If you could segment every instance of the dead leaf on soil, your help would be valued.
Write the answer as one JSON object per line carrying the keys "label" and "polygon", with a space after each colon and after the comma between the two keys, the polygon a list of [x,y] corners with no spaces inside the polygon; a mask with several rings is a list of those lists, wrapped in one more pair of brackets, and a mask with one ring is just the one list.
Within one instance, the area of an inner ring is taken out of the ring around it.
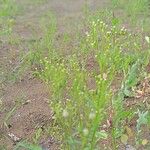
{"label": "dead leaf on soil", "polygon": [[142,145],[144,146],[148,144],[148,140],[147,139],[143,139],[145,140],[142,140]]}
{"label": "dead leaf on soil", "polygon": [[8,135],[11,139],[11,140],[15,142],[18,142],[22,139],[20,138],[19,138],[15,135],[12,133],[8,133]]}
{"label": "dead leaf on soil", "polygon": [[134,134],[131,128],[127,126],[125,126],[125,129],[128,136],[130,138],[134,137]]}
{"label": "dead leaf on soil", "polygon": [[107,74],[105,72],[103,75],[103,79],[106,80],[107,80]]}
{"label": "dead leaf on soil", "polygon": [[144,96],[144,91],[140,90],[136,90],[136,94],[137,93],[135,97],[138,98],[140,98]]}
{"label": "dead leaf on soil", "polygon": [[126,145],[128,140],[128,136],[126,134],[122,134],[121,138],[121,142],[125,145]]}

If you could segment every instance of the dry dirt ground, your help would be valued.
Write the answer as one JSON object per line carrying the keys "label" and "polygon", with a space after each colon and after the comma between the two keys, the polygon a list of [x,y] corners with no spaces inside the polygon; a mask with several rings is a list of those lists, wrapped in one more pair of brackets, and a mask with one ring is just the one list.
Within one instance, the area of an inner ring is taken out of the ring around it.
{"label": "dry dirt ground", "polygon": [[[4,108],[2,112],[0,112],[0,136],[0,145],[6,146],[8,150],[12,150],[16,143],[13,138],[10,137],[9,134],[13,134],[20,139],[24,139],[31,138],[37,128],[45,126],[51,121],[52,114],[50,109],[48,105],[49,92],[47,88],[41,81],[32,77],[29,72],[19,81],[12,82],[11,80],[7,81],[8,80],[4,81],[1,87],[1,100]],[[33,37],[31,32],[30,25],[38,33],[39,26],[38,26],[41,14],[48,11],[52,11],[56,16],[58,24],[58,35],[60,36],[66,32],[73,35],[75,26],[79,23],[83,15],[83,9],[85,2],[84,0],[49,0],[45,3],[37,5],[33,5],[29,6],[25,4],[26,0],[18,0],[18,4],[23,6],[26,5],[24,11],[21,15],[16,16],[15,21],[16,23],[14,29],[15,35],[17,35],[20,41],[23,41],[21,45],[19,44],[13,46],[9,44],[1,44],[0,49],[0,61],[3,69],[9,74],[18,64],[18,57],[21,50],[28,51],[28,41],[31,41]],[[91,10],[103,7],[107,4],[107,0],[88,0],[88,4]],[[56,149],[54,141],[49,138],[47,141],[48,149]],[[11,112],[11,116],[9,116],[9,112]],[[41,36],[39,31],[39,37]],[[46,143],[46,139],[45,141],[42,143]]]}

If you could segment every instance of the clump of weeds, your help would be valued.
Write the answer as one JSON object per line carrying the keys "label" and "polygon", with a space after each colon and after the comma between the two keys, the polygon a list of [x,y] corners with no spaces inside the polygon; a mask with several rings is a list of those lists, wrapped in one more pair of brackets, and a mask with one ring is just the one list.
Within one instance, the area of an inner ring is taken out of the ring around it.
{"label": "clump of weeds", "polygon": [[[145,111],[142,111],[136,107],[128,109],[126,105],[128,98],[135,98],[136,94],[135,90],[138,85],[144,79],[149,77],[145,69],[149,63],[150,58],[149,37],[141,37],[141,35],[130,32],[119,24],[119,20],[114,18],[110,21],[113,25],[109,25],[102,21],[96,16],[87,18],[86,31],[82,37],[81,45],[77,48],[81,49],[76,54],[63,57],[58,54],[55,45],[57,26],[55,18],[51,16],[50,22],[46,24],[42,27],[43,33],[43,37],[35,42],[31,47],[31,51],[29,52],[24,60],[33,70],[34,75],[42,80],[48,87],[51,94],[50,98],[49,105],[53,113],[53,119],[47,132],[55,137],[61,144],[61,149],[74,150],[78,149],[85,150],[97,150],[102,148],[107,149],[118,149],[122,145],[126,148],[130,139],[133,135],[132,130],[129,126],[131,120],[136,119],[135,127],[136,132],[134,136],[134,146],[138,148],[139,145],[146,146],[148,145],[148,140],[140,138],[142,125],[148,126],[149,120],[149,111],[147,107]],[[34,139],[34,143],[38,142],[42,131],[39,130]],[[27,146],[31,149],[35,147],[27,143],[23,143],[23,147]],[[114,7],[118,7],[121,2],[117,1],[113,1]],[[136,12],[143,10],[144,4],[140,3],[142,7],[136,9]],[[108,145],[103,144],[103,141],[109,141]],[[89,80],[93,86],[91,88],[89,84]],[[89,68],[90,65],[91,71]]]}
{"label": "clump of weeds", "polygon": [[[78,54],[76,54],[64,58],[58,57],[50,57],[49,53],[55,52],[49,49],[47,57],[40,57],[39,61],[40,69],[36,68],[35,74],[47,84],[51,92],[51,100],[49,104],[53,112],[53,121],[50,128],[51,132],[54,131],[53,136],[57,135],[57,139],[62,143],[62,149],[81,149],[88,150],[99,149],[102,140],[111,139],[112,143],[104,148],[110,148],[118,149],[118,143],[121,137],[121,141],[125,146],[127,143],[128,135],[124,134],[125,128],[129,133],[130,128],[125,124],[131,121],[136,115],[136,110],[128,110],[125,106],[126,97],[132,97],[132,88],[136,86],[143,76],[141,71],[149,64],[149,51],[147,42],[143,43],[147,45],[145,50],[141,50],[144,48],[141,44],[141,40],[138,34],[132,34],[127,29],[108,25],[98,19],[90,21],[85,34],[84,40],[82,40],[81,53],[86,56],[84,60],[79,59]],[[86,60],[92,52],[92,55],[97,67],[95,72],[90,72],[87,68]],[[117,78],[120,75],[121,83],[119,85],[120,89],[115,90],[118,92],[113,92],[113,83]],[[95,88],[89,88],[88,81],[91,77]],[[45,41],[49,41],[51,37],[46,37]],[[139,126],[140,118],[136,125]],[[110,115],[106,110],[108,110]]]}

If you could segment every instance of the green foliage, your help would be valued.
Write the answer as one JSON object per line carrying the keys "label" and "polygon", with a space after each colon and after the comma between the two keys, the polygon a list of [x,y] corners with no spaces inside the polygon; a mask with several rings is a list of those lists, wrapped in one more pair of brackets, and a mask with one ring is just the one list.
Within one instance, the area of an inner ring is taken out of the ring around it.
{"label": "green foliage", "polygon": [[[86,31],[85,36],[81,35],[81,44],[76,48],[80,49],[73,55],[63,57],[58,54],[56,35],[57,29],[56,19],[52,14],[47,13],[41,21],[41,28],[42,38],[35,40],[34,45],[33,42],[30,48],[31,51],[22,59],[21,66],[17,71],[22,71],[29,67],[32,69],[34,75],[46,83],[50,92],[50,100],[49,105],[54,115],[48,132],[63,144],[62,145],[61,149],[74,150],[78,149],[85,150],[93,150],[98,148],[102,140],[110,140],[112,149],[117,149],[117,141],[121,136],[121,142],[126,145],[129,137],[124,132],[124,127],[129,121],[135,117],[135,113],[137,108],[129,109],[126,108],[126,97],[134,96],[132,89],[137,86],[144,69],[149,63],[150,57],[149,46],[149,37],[145,35],[145,43],[139,34],[134,34],[123,27],[120,27],[122,22],[119,17],[116,17],[114,11],[118,8],[123,9],[130,19],[137,21],[136,17],[142,14],[144,15],[144,20],[146,17],[148,0],[134,0],[130,1],[118,0],[112,0],[113,11],[109,10],[105,10],[97,13],[97,15],[86,16]],[[2,4],[0,7],[0,18],[1,16],[0,25],[3,29],[0,33],[0,35],[10,35],[12,32],[14,21],[11,16],[18,11],[15,1],[5,0],[0,0]],[[136,128],[139,136],[139,133],[142,125],[148,124],[149,120],[148,116],[149,112],[145,110],[144,112],[139,111]],[[18,143],[15,150],[18,150],[24,148],[28,150],[42,150],[39,146],[24,141]],[[42,134],[42,129],[38,129],[35,133],[32,139],[33,143],[37,144]],[[7,125],[7,122],[18,106],[15,106],[6,116],[5,125]],[[72,39],[65,33],[62,42],[66,43]],[[33,4],[43,2],[40,0],[30,2]],[[89,11],[86,7],[85,14],[88,15]],[[107,132],[102,129],[105,124]],[[106,23],[100,20],[106,20]],[[114,87],[114,81],[116,85]],[[118,81],[118,76],[120,77]]]}
{"label": "green foliage", "polygon": [[128,0],[128,6],[127,4],[126,9],[130,16],[131,15],[138,15],[140,13],[147,13],[148,9],[148,7],[149,1],[147,0]]}
{"label": "green foliage", "polygon": [[[44,57],[49,57],[55,59],[55,58],[57,55],[55,51],[54,44],[56,29],[56,21],[54,17],[51,12],[48,12],[44,15],[47,15],[47,19],[43,18],[41,20],[41,27],[43,35],[42,39],[38,40],[32,45],[31,46],[31,50],[28,54],[26,58],[26,62],[32,65],[36,66],[37,65],[38,67],[39,63],[39,60]],[[47,21],[48,20],[50,21]]]}
{"label": "green foliage", "polygon": [[5,150],[7,150],[5,146],[4,145],[0,145],[0,149]]}
{"label": "green foliage", "polygon": [[138,110],[138,117],[139,117],[137,121],[137,126],[136,127],[138,132],[140,132],[140,129],[142,125],[146,125],[148,122],[148,111],[144,112],[142,112]]}
{"label": "green foliage", "polygon": [[33,141],[36,145],[38,143],[40,138],[42,134],[42,130],[43,129],[39,128],[35,131],[34,137],[33,135]]}
{"label": "green foliage", "polygon": [[121,4],[122,0],[111,0],[113,8],[119,7]]}
{"label": "green foliage", "polygon": [[17,11],[17,6],[15,0],[0,0],[0,5],[1,3],[0,8],[0,17],[6,17],[13,16]]}
{"label": "green foliage", "polygon": [[131,69],[130,69],[127,77],[125,81],[124,90],[125,97],[126,96],[132,96],[132,90],[131,92],[132,89],[131,88],[135,86],[136,86],[137,82],[138,84],[139,70],[141,69],[140,65],[141,67],[141,63],[140,60],[137,60],[135,64],[132,65]]}
{"label": "green foliage", "polygon": [[23,142],[19,142],[16,146],[14,150],[21,150],[23,148],[26,150],[42,150],[42,148],[36,145],[31,144],[25,141],[21,141]]}
{"label": "green foliage", "polygon": [[[74,55],[67,58],[61,58],[57,55],[57,57],[49,57],[55,55],[51,55],[51,45],[47,55],[48,57],[40,57],[40,71],[37,67],[35,73],[41,79],[46,82],[51,91],[51,99],[50,106],[54,114],[54,122],[51,126],[58,126],[53,132],[58,132],[57,137],[63,144],[63,149],[86,149],[93,150],[102,139],[107,139],[109,133],[103,132],[99,129],[105,119],[106,114],[102,112],[108,107],[106,106],[112,104],[113,113],[111,137],[113,138],[112,142],[113,148],[116,148],[116,139],[123,134],[125,121],[133,118],[135,113],[131,110],[126,110],[124,107],[124,96],[128,94],[133,86],[137,85],[139,74],[139,70],[145,63],[142,58],[148,54],[140,52],[140,45],[137,35],[136,37],[130,33],[124,28],[120,28],[115,26],[109,26],[98,19],[94,20],[89,22],[89,29],[86,33],[86,36],[84,40],[84,51],[81,53],[87,58],[88,54],[94,53],[93,58],[97,64],[97,70],[92,72],[89,71],[86,67],[86,61],[78,59],[78,55]],[[125,81],[122,82],[122,87],[114,97],[110,86],[118,73],[124,75]],[[87,83],[89,79],[92,79],[95,85],[94,89],[90,89]],[[52,36],[43,37],[47,41],[51,41]],[[124,51],[125,48],[128,51]]]}
{"label": "green foliage", "polygon": [[10,35],[12,32],[12,28],[14,24],[14,19],[11,18],[17,13],[18,9],[18,7],[15,1],[16,0],[0,0],[0,30],[1,28],[0,33],[0,38],[3,35]]}
{"label": "green foliage", "polygon": [[139,26],[138,27],[142,28],[142,30],[150,30],[148,29],[149,21],[148,17],[149,11],[149,4],[150,4],[149,0],[112,0],[113,13],[114,11],[115,13],[118,9],[119,8],[121,9],[123,21],[124,23],[125,18],[127,19],[131,26],[135,27]]}

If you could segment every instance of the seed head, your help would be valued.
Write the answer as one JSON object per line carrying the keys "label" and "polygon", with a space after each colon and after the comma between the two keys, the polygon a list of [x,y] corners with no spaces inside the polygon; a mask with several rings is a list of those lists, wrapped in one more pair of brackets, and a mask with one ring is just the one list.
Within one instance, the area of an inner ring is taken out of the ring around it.
{"label": "seed head", "polygon": [[96,114],[93,112],[92,111],[89,115],[89,119],[92,120],[95,118]]}
{"label": "seed head", "polygon": [[70,115],[69,114],[67,110],[63,110],[63,117],[66,118]]}
{"label": "seed head", "polygon": [[84,128],[83,131],[84,136],[87,136],[89,133],[88,129],[86,128]]}

